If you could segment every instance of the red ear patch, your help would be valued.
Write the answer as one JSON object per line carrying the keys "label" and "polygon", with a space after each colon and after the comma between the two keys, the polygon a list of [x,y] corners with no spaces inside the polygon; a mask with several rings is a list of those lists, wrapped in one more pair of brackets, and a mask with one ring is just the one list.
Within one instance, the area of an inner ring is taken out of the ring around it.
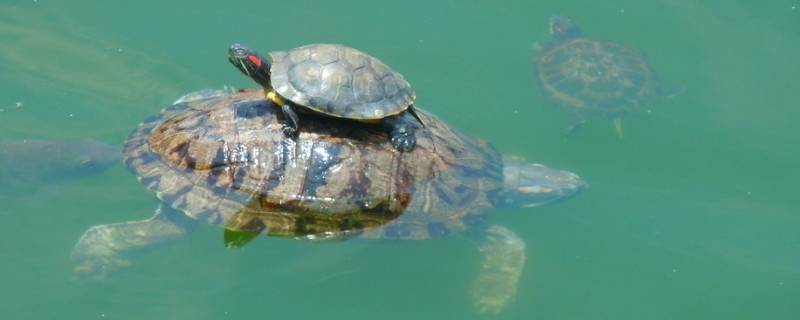
{"label": "red ear patch", "polygon": [[258,67],[261,67],[262,63],[261,59],[258,57],[254,55],[248,55],[247,59]]}

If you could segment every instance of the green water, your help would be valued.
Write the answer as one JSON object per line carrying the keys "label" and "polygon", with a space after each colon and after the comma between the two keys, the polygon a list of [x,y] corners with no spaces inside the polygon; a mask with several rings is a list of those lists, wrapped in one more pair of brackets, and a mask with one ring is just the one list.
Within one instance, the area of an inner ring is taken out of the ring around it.
{"label": "green water", "polygon": [[[467,290],[481,263],[474,238],[458,236],[422,242],[354,241],[321,245],[285,239],[262,238],[241,250],[224,249],[221,229],[203,225],[185,239],[139,256],[134,265],[99,283],[75,281],[68,256],[75,241],[90,225],[145,218],[155,209],[155,199],[120,164],[101,174],[59,183],[40,183],[23,192],[0,189],[0,283],[0,319],[446,319],[492,318],[522,319],[796,319],[800,311],[800,203],[798,196],[800,149],[797,130],[800,65],[800,0],[726,1],[661,0],[653,1],[408,1],[379,3],[375,1],[234,1],[203,4],[193,1],[3,1],[0,11],[0,139],[91,137],[117,146],[140,121],[184,93],[202,88],[253,85],[224,60],[228,44],[238,41],[266,51],[317,42],[343,43],[372,53],[405,75],[417,90],[418,104],[455,126],[490,141],[501,151],[579,173],[592,185],[587,192],[559,204],[532,209],[499,210],[489,219],[512,229],[528,244],[528,259],[515,303],[498,315],[481,315],[473,307]],[[547,40],[546,19],[555,12],[576,19],[587,34],[614,40],[643,50],[663,81],[686,89],[676,97],[654,101],[649,112],[625,118],[625,139],[618,139],[607,121],[594,121],[573,135],[566,135],[567,114],[547,100],[532,77],[533,42]]]}

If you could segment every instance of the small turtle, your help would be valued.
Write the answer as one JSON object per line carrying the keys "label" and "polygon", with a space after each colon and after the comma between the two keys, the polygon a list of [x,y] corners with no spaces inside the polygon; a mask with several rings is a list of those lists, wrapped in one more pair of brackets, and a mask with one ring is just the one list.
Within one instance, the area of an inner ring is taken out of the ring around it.
{"label": "small turtle", "polygon": [[77,263],[76,272],[101,278],[110,270],[129,265],[128,258],[132,252],[185,234],[195,220],[225,227],[225,245],[235,247],[242,246],[259,234],[307,239],[342,239],[349,238],[421,240],[465,231],[469,229],[484,230],[487,237],[480,249],[485,262],[474,288],[476,303],[484,311],[499,311],[514,297],[525,259],[525,243],[511,231],[501,226],[478,228],[492,209],[499,207],[526,207],[544,204],[571,196],[583,188],[586,184],[575,174],[501,155],[483,141],[464,135],[421,109],[419,115],[427,124],[420,132],[416,149],[398,153],[380,130],[343,126],[334,118],[309,117],[293,140],[283,133],[278,108],[270,101],[264,99],[262,90],[247,90],[238,93],[195,100],[184,99],[145,121],[129,137],[124,148],[126,166],[162,201],[154,217],[147,220],[93,226],[86,231],[75,246],[72,256]]}
{"label": "small turtle", "polygon": [[637,50],[614,42],[584,37],[578,25],[571,20],[561,16],[552,16],[550,20],[550,32],[556,41],[542,46],[537,45],[538,53],[535,73],[540,83],[551,98],[561,104],[574,109],[577,120],[569,129],[574,129],[576,125],[585,122],[585,115],[596,114],[607,116],[613,119],[614,126],[619,137],[623,136],[620,116],[642,106],[655,97],[664,95],[659,85],[655,74],[643,55]]}
{"label": "small turtle", "polygon": [[270,52],[267,60],[257,52],[239,44],[233,44],[229,50],[229,61],[242,72],[264,87],[266,97],[282,108],[286,121],[285,133],[292,135],[297,131],[299,123],[298,111],[370,123],[382,123],[387,129],[394,147],[400,151],[411,151],[415,144],[414,131],[422,122],[415,112],[412,104],[415,98],[414,90],[401,74],[392,70],[378,59],[358,50],[335,44],[313,44],[300,47],[284,52]]}

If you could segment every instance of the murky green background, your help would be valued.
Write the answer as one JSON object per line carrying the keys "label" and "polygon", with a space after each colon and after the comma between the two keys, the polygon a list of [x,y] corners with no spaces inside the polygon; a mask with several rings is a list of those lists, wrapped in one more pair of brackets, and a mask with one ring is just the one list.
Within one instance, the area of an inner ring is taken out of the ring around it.
{"label": "murky green background", "polygon": [[[473,238],[461,236],[422,242],[355,241],[326,244],[263,238],[241,250],[224,249],[221,229],[203,225],[186,239],[141,255],[133,266],[98,284],[75,281],[68,256],[74,242],[90,225],[145,218],[151,214],[156,201],[120,164],[101,174],[68,181],[41,182],[21,188],[0,183],[0,319],[430,319],[491,317],[513,319],[794,319],[800,314],[800,240],[798,99],[800,71],[800,2],[793,0],[747,1],[660,0],[656,1],[230,1],[205,4],[197,1],[1,1],[0,12],[0,139],[89,137],[119,145],[139,121],[188,91],[226,85],[248,87],[253,85],[224,60],[228,44],[239,41],[268,52],[314,42],[339,42],[370,52],[406,75],[418,92],[418,104],[465,131],[492,141],[501,151],[579,173],[592,184],[588,192],[556,205],[524,210],[499,210],[491,219],[516,231],[528,243],[528,260],[515,304],[499,315],[478,315],[467,292],[481,261]],[[617,138],[608,121],[595,121],[573,135],[565,135],[566,113],[550,104],[532,78],[533,42],[547,40],[546,19],[555,12],[576,19],[587,33],[643,49],[663,80],[686,89],[681,95],[652,103],[651,112],[625,118],[625,139]]]}

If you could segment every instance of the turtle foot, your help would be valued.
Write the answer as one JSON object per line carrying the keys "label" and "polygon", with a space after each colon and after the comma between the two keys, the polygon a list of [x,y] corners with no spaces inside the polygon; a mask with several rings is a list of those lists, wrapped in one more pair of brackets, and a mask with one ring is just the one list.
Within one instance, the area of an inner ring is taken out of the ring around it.
{"label": "turtle foot", "polygon": [[283,122],[283,127],[282,129],[285,135],[289,137],[296,137],[298,129],[299,123],[299,118],[294,110],[290,104],[284,104],[281,109],[285,118]]}
{"label": "turtle foot", "polygon": [[475,305],[481,313],[498,313],[502,311],[513,302],[516,296],[518,282],[521,277],[526,257],[525,242],[510,230],[504,227],[495,225],[490,227],[486,231],[487,235],[486,239],[479,249],[483,259],[480,273],[473,284],[472,293]]}
{"label": "turtle foot", "polygon": [[282,127],[282,129],[283,133],[288,137],[292,138],[296,137],[298,132],[297,129],[290,125],[286,124]]}
{"label": "turtle foot", "polygon": [[129,258],[133,254],[151,246],[177,238],[186,234],[191,228],[183,214],[162,204],[156,211],[154,216],[146,220],[125,222],[93,226],[86,230],[74,247],[71,256],[75,264],[74,271],[79,278],[94,280],[103,280],[108,274],[131,265]]}
{"label": "turtle foot", "polygon": [[106,278],[109,273],[130,266],[130,261],[126,259],[115,245],[113,229],[105,225],[90,227],[81,237],[75,246],[71,255],[71,258],[75,264],[73,271],[80,279],[95,280],[102,280]]}
{"label": "turtle foot", "polygon": [[395,149],[401,152],[409,152],[413,150],[416,144],[416,140],[414,135],[409,132],[400,133],[392,134],[391,138],[391,142]]}
{"label": "turtle foot", "polygon": [[419,128],[420,125],[424,126],[421,119],[411,107],[408,111],[396,116],[387,117],[382,120],[382,124],[387,130],[392,144],[395,150],[402,152],[409,152],[413,150],[416,144],[415,130]]}

